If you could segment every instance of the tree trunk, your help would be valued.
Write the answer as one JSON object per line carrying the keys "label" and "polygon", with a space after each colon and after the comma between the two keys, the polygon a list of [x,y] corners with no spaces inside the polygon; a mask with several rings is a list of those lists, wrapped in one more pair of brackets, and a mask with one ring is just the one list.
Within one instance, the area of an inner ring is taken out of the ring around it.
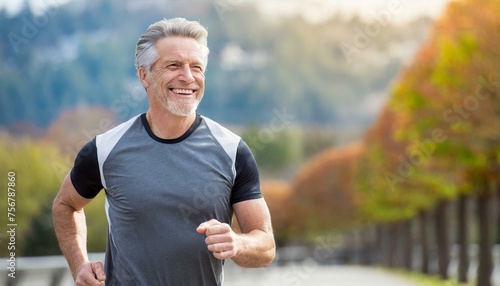
{"label": "tree trunk", "polygon": [[468,228],[468,200],[466,195],[460,195],[458,199],[457,206],[457,242],[459,247],[458,278],[458,282],[463,283],[468,283],[468,272],[469,264],[468,249],[469,245]]}
{"label": "tree trunk", "polygon": [[389,242],[388,246],[389,254],[388,252],[389,258],[389,264],[388,266],[392,268],[396,268],[397,266],[397,252],[398,254],[397,248],[398,240],[397,223],[390,223],[388,226],[388,242]]}
{"label": "tree trunk", "polygon": [[381,227],[381,256],[380,254],[382,265],[385,266],[390,267],[391,265],[391,245],[390,245],[392,242],[390,238],[391,237],[390,228],[391,230],[390,224],[385,223]]}
{"label": "tree trunk", "polygon": [[375,241],[376,246],[374,250],[375,251],[374,256],[374,260],[375,264],[380,265],[384,265],[383,256],[383,227],[381,224],[377,224],[375,229],[376,233],[375,236],[376,236]]}
{"label": "tree trunk", "polygon": [[428,233],[427,229],[428,223],[428,216],[427,211],[422,211],[419,216],[419,233],[420,231],[419,237],[421,249],[421,266],[420,271],[424,274],[429,274],[429,250]]}
{"label": "tree trunk", "polygon": [[394,258],[394,267],[397,268],[402,268],[403,265],[402,260],[402,254],[403,256],[402,247],[404,238],[403,231],[403,222],[397,222],[393,224],[394,226],[393,233],[391,237],[393,239],[393,243],[392,244],[394,248],[393,252]]}
{"label": "tree trunk", "polygon": [[[492,249],[493,245],[492,238],[492,202],[493,192],[487,190],[478,196],[478,208],[477,206],[479,225],[479,262],[477,274],[477,286],[491,286],[491,277],[493,269]],[[490,182],[492,186],[495,183]]]}
{"label": "tree trunk", "polygon": [[407,220],[403,222],[402,227],[402,241],[403,241],[401,250],[402,252],[402,265],[404,269],[411,271],[412,269],[412,250],[413,246],[412,233],[412,220]]}
{"label": "tree trunk", "polygon": [[436,241],[438,249],[438,272],[440,277],[445,280],[448,279],[449,254],[449,248],[450,246],[448,237],[447,216],[447,209],[448,203],[445,201],[441,201],[436,205],[435,212],[435,223]]}
{"label": "tree trunk", "polygon": [[373,226],[368,226],[362,229],[362,237],[361,264],[363,265],[372,265],[373,261],[374,251],[374,242],[374,231]]}
{"label": "tree trunk", "polygon": [[350,231],[344,234],[345,244],[345,255],[344,259],[345,264],[353,264],[355,261],[355,255],[354,251],[355,245],[354,247],[355,242],[352,231]]}

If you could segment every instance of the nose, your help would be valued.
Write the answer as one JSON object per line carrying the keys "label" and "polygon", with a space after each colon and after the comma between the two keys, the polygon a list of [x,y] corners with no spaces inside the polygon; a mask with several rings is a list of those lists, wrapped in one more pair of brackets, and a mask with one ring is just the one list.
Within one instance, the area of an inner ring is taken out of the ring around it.
{"label": "nose", "polygon": [[193,74],[189,65],[184,65],[180,71],[178,78],[181,81],[189,84],[195,81]]}

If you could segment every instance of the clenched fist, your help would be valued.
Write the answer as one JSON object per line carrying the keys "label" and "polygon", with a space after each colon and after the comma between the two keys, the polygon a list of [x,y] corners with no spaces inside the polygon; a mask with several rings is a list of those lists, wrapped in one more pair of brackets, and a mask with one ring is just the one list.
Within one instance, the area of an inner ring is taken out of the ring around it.
{"label": "clenched fist", "polygon": [[239,244],[240,240],[238,236],[232,229],[228,224],[220,222],[214,219],[206,222],[201,223],[196,230],[198,233],[207,235],[205,241],[207,245],[209,251],[213,252],[213,255],[218,259],[227,259],[235,257],[238,253],[240,246]]}

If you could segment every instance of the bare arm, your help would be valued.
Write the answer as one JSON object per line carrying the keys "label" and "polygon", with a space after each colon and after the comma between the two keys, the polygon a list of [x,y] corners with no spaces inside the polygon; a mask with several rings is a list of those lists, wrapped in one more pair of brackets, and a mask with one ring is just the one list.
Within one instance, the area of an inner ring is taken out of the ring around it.
{"label": "bare arm", "polygon": [[102,285],[101,281],[105,279],[103,268],[101,262],[90,263],[88,259],[86,244],[87,240],[87,231],[85,215],[83,209],[91,200],[80,196],[72,184],[69,174],[64,180],[61,188],[53,203],[53,219],[55,232],[61,249],[68,263],[73,276],[77,285]]}
{"label": "bare arm", "polygon": [[215,257],[219,259],[226,259],[230,258],[242,267],[265,267],[271,264],[275,256],[275,244],[269,211],[264,199],[255,199],[241,202],[233,205],[234,211],[242,232],[241,234],[235,233],[229,225],[220,223],[216,220],[211,220],[200,225],[196,231],[203,233],[207,236],[206,241],[209,250],[213,252]]}
{"label": "bare arm", "polygon": [[264,199],[258,199],[241,202],[233,206],[235,214],[242,232],[240,240],[239,254],[232,258],[238,265],[246,267],[257,267],[268,266],[274,260],[275,254],[275,244],[270,215],[267,205]]}

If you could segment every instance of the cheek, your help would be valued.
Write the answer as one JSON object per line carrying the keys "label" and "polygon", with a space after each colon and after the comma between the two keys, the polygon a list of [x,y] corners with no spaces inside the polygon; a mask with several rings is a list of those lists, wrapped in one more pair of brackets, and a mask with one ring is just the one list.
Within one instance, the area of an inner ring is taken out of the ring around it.
{"label": "cheek", "polygon": [[198,81],[198,85],[201,85],[199,86],[204,87],[205,83],[205,79],[202,75],[199,79],[198,77],[197,83]]}

